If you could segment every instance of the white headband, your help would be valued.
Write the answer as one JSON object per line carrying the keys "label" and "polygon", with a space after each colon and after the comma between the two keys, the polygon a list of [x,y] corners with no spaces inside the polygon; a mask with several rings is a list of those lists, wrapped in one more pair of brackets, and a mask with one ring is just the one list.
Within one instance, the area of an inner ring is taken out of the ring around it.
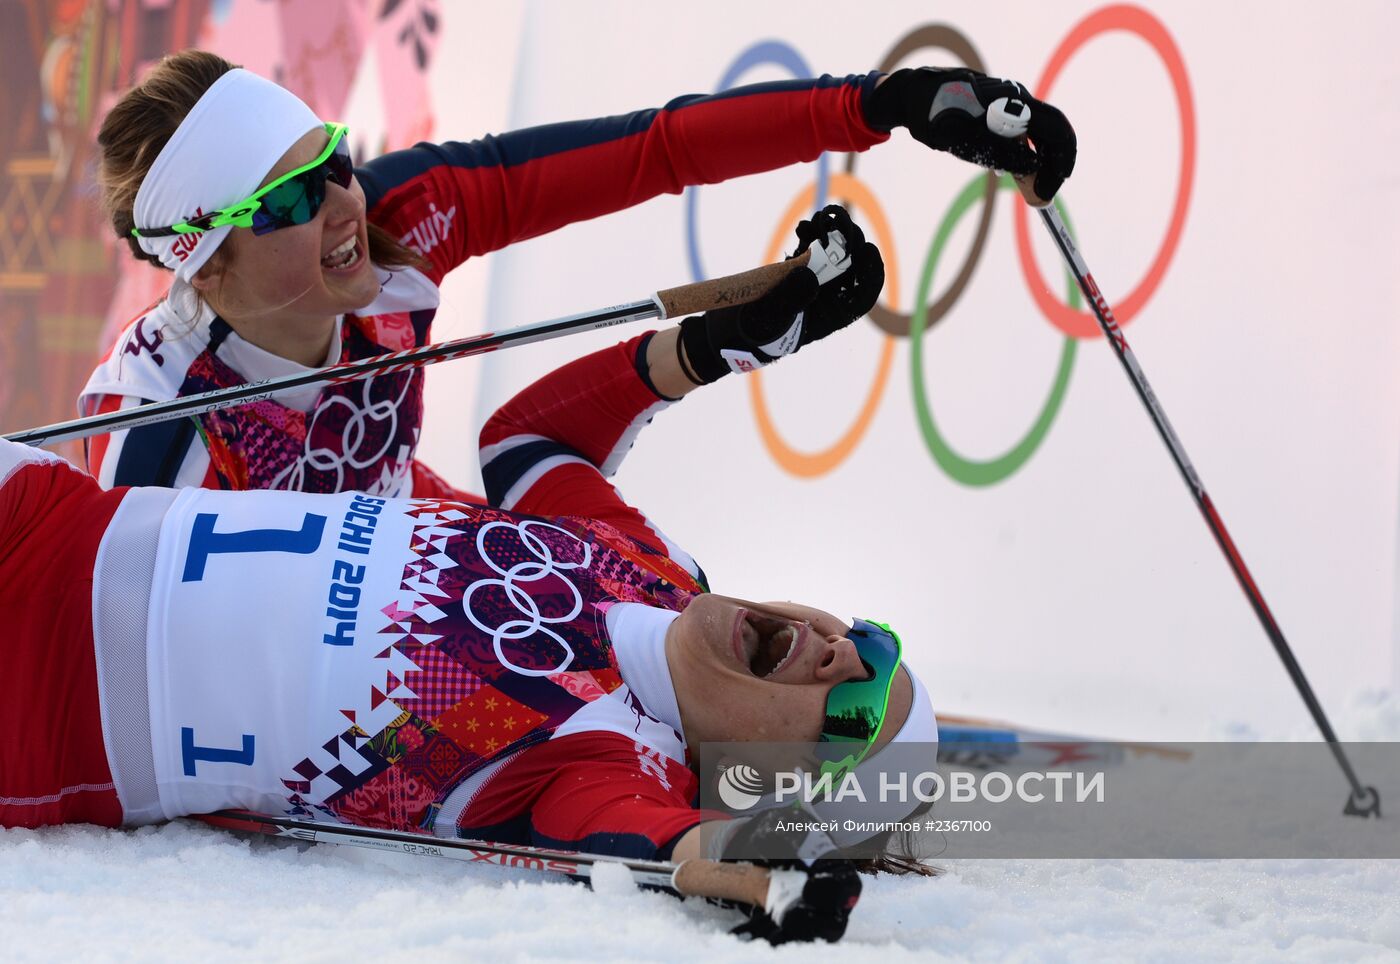
{"label": "white headband", "polygon": [[[156,158],[138,190],[133,213],[136,227],[163,227],[237,203],[253,193],[282,155],[303,136],[323,124],[313,111],[295,95],[276,84],[239,67],[224,74],[204,93]],[[139,239],[140,246],[175,271],[177,282],[188,283],[232,230],[226,226],[205,232]]]}
{"label": "white headband", "polygon": [[923,684],[907,664],[901,662],[912,684],[912,702],[908,715],[900,729],[890,742],[911,742],[931,744],[938,744],[938,727],[931,700]]}

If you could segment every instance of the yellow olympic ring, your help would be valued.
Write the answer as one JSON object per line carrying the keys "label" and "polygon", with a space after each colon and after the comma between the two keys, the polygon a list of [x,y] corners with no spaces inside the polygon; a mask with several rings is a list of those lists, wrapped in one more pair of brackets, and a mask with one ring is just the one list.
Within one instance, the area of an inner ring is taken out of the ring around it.
{"label": "yellow olympic ring", "polygon": [[[747,380],[760,436],[765,446],[783,469],[796,476],[807,478],[823,475],[841,464],[851,453],[872,422],[892,370],[895,350],[895,337],[885,333],[872,388],[851,426],[831,447],[815,452],[804,452],[791,447],[779,434],[763,394],[761,371],[752,372]],[[830,176],[829,194],[862,209],[869,220],[885,260],[886,280],[885,291],[891,311],[897,311],[898,274],[893,234],[886,216],[871,191],[852,174],[833,172]],[[783,214],[764,259],[765,263],[778,260],[789,231],[804,216],[811,212],[815,204],[816,188],[815,183],[803,189]]]}

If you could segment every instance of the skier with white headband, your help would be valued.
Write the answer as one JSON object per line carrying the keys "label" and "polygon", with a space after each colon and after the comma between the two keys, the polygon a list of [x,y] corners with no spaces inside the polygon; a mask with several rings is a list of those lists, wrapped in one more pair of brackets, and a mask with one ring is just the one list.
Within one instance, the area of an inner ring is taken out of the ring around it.
{"label": "skier with white headband", "polygon": [[[1073,169],[1076,139],[1063,115],[1016,84],[963,69],[917,69],[751,85],[713,95],[681,97],[656,110],[512,132],[475,141],[423,144],[351,166],[345,128],[320,119],[292,93],[208,53],[191,51],[165,59],[111,110],[99,134],[102,194],[115,229],[138,256],[174,271],[171,293],[128,325],[87,383],[79,406],[84,414],[111,411],[427,344],[443,276],[468,258],[685,188],[812,160],[825,151],[865,151],[905,126],[922,144],[1022,176],[1024,193],[1048,202]],[[414,458],[422,419],[422,372],[413,370],[355,383],[325,386],[183,420],[113,432],[92,441],[87,464],[103,486],[147,484],[478,498],[450,487]]]}
{"label": "skier with white headband", "polygon": [[[771,810],[734,821],[698,808],[694,750],[701,743],[756,740],[830,744],[846,766],[858,766],[891,742],[926,744],[930,764],[938,734],[928,692],[903,662],[899,637],[885,625],[790,603],[754,603],[712,594],[698,565],[619,495],[607,479],[644,425],[699,385],[767,364],[850,325],[876,302],[884,277],[880,254],[840,208],[830,207],[798,226],[798,247],[844,252],[832,270],[798,267],[757,303],[710,312],[582,358],[536,382],[501,408],[482,429],[481,459],[490,505],[366,495],[118,487],[109,491],[55,455],[0,440],[0,603],[11,616],[0,683],[0,827],[82,822],[127,827],[233,808],[378,828],[681,862],[748,858],[768,846],[745,931],[774,942],[840,938],[862,887],[855,868],[821,830],[788,839]],[[731,890],[695,888],[689,893],[735,898]]]}

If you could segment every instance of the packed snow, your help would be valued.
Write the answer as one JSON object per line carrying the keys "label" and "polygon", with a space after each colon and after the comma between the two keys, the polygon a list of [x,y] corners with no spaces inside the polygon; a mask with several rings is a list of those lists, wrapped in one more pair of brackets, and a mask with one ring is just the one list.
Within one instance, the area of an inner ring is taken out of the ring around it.
{"label": "packed snow", "polygon": [[[429,858],[253,839],[185,821],[121,833],[84,826],[37,831],[0,830],[0,960],[226,961],[459,960],[798,960],[811,952],[799,945],[775,949],[729,936],[738,912],[638,890],[623,867],[604,867],[593,890],[547,876]],[[1400,859],[1244,861],[962,860],[948,862],[940,878],[870,878],[842,947],[842,960],[1208,960],[1395,961],[1400,956]],[[1370,692],[1341,707],[1334,722],[1345,737],[1400,741],[1400,697]],[[1386,798],[1393,823],[1400,796]]]}

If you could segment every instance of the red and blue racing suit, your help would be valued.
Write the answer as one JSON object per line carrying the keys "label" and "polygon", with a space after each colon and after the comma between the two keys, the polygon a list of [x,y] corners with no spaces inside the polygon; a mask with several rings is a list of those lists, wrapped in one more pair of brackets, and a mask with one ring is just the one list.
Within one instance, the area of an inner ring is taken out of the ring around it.
{"label": "red and blue racing suit", "polygon": [[675,611],[706,585],[700,569],[607,481],[642,428],[669,403],[648,381],[645,335],[566,365],[518,394],[489,420],[481,435],[482,466],[491,506],[361,495],[120,488],[109,490],[49,453],[0,441],[0,604],[9,615],[0,678],[0,825],[32,827],[69,821],[128,826],[229,807],[272,808],[365,825],[665,859],[679,836],[704,818],[673,698],[644,701],[638,672],[629,681],[607,615],[628,605]]}
{"label": "red and blue racing suit", "polygon": [[[617,116],[537,127],[473,141],[421,145],[374,159],[356,172],[366,195],[368,219],[423,256],[423,268],[385,271],[381,296],[359,313],[343,316],[326,363],[353,360],[427,344],[443,277],[464,260],[671,192],[815,159],[825,151],[862,151],[890,136],[867,125],[861,105],[880,75],[874,74],[750,85],[713,95],[679,97],[663,107]],[[103,486],[144,485],[363,492],[389,496],[424,496],[477,500],[442,481],[415,458],[423,414],[423,372],[414,370],[359,382],[308,389],[291,396],[171,422],[119,431],[92,441],[88,467]],[[79,404],[82,413],[104,412],[304,370],[245,341],[205,305],[191,326],[163,300],[127,326],[87,384]]]}

